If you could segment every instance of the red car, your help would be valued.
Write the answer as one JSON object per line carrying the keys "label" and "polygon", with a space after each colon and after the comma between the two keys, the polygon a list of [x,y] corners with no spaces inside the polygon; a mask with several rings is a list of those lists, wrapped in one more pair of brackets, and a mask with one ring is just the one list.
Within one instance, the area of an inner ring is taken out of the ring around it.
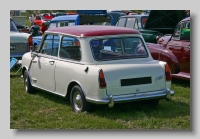
{"label": "red car", "polygon": [[153,58],[158,60],[167,62],[170,66],[171,71],[172,73],[172,77],[186,80],[190,80],[190,17],[189,17],[180,21],[176,27],[175,28],[173,34],[167,34],[164,36],[159,38],[158,40],[158,44],[147,43],[147,45],[150,51]]}

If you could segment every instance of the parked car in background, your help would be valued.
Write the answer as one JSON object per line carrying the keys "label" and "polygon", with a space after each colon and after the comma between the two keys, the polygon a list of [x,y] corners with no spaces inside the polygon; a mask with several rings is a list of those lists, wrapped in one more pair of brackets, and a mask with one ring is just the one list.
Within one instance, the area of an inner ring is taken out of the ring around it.
{"label": "parked car in background", "polygon": [[72,108],[75,112],[82,112],[90,109],[91,104],[106,104],[111,108],[117,103],[144,100],[153,106],[158,105],[160,99],[165,99],[174,94],[174,91],[170,90],[171,82],[171,73],[168,64],[165,62],[154,60],[145,44],[143,37],[138,31],[131,29],[112,26],[92,25],[84,26],[74,26],[58,28],[54,28],[47,30],[43,38],[38,51],[24,54],[22,60],[22,72],[24,79],[24,85],[26,93],[34,93],[34,88],[39,88],[64,97],[68,97],[70,100]]}
{"label": "parked car in background", "polygon": [[119,17],[119,19],[115,26],[124,27],[135,29],[136,29],[141,32],[146,42],[150,42],[155,43],[157,42],[156,37],[158,36],[162,36],[162,33],[158,31],[152,30],[146,30],[145,28],[146,22],[147,24],[148,15],[144,15],[136,14],[134,15],[128,15]]}
{"label": "parked car in background", "polygon": [[157,43],[156,37],[158,36],[162,36],[165,34],[172,34],[173,30],[179,21],[183,19],[184,17],[184,10],[151,10],[149,14],[143,14],[133,15],[121,16],[116,24],[116,26],[131,28],[136,29],[141,32],[146,42]]}
{"label": "parked car in background", "polygon": [[125,13],[121,12],[107,12],[107,15],[110,16],[111,20],[112,21],[107,22],[103,22],[102,26],[103,25],[113,25],[114,26],[117,22],[120,16],[122,16],[127,15]]}
{"label": "parked car in background", "polygon": [[46,21],[48,21],[52,19],[54,17],[48,13],[43,13],[45,14],[40,14],[41,20]]}
{"label": "parked car in background", "polygon": [[31,35],[27,33],[19,32],[13,19],[11,17],[10,19],[10,57],[14,57],[18,59],[21,59],[24,53],[31,51],[32,51],[32,37]]}
{"label": "parked car in background", "polygon": [[[88,25],[89,24],[93,24],[98,23],[104,25],[115,25],[120,16],[127,15],[121,11],[122,12],[109,12],[105,10],[78,10],[77,13],[79,14],[73,15],[61,16],[53,18],[51,21],[47,21],[46,23],[49,29],[57,27],[73,26],[76,25],[84,24]],[[42,36],[36,36],[38,37],[33,37],[33,44],[34,48],[38,48],[42,39]]]}
{"label": "parked car in background", "polygon": [[56,17],[51,20],[49,24],[49,30],[50,28],[61,27],[67,26],[82,25],[87,25],[91,24],[93,25],[98,24],[102,24],[104,22],[111,22],[111,17],[109,16],[107,16],[106,10],[77,10],[78,15],[69,15]]}
{"label": "parked car in background", "polygon": [[19,32],[30,33],[29,28],[29,27],[24,25],[18,24],[16,22],[16,26]]}
{"label": "parked car in background", "polygon": [[54,17],[63,16],[63,15],[67,15],[67,13],[63,12],[55,12],[57,13],[53,13]]}
{"label": "parked car in background", "polygon": [[139,14],[145,15],[149,15],[151,10],[145,10],[141,13]]}
{"label": "parked car in background", "polygon": [[[30,33],[29,31],[29,27],[25,25],[26,17],[27,16],[21,16],[21,14],[19,15],[18,13],[17,15],[11,16],[11,17],[15,23],[16,26],[19,32]],[[14,12],[14,10],[11,11]]]}
{"label": "parked car in background", "polygon": [[156,44],[147,44],[152,56],[154,59],[164,61],[168,63],[170,67],[172,73],[172,77],[186,80],[190,80],[190,17],[184,19],[179,22],[174,30],[173,34],[167,34],[160,38],[159,38],[157,46]]}
{"label": "parked car in background", "polygon": [[70,15],[76,15],[78,13],[74,12],[68,12],[65,14]]}

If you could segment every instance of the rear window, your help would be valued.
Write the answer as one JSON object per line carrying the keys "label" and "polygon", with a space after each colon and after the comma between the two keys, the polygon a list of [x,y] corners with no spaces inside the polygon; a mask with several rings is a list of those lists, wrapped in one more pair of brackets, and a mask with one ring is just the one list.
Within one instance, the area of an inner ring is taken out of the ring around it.
{"label": "rear window", "polygon": [[94,59],[98,61],[121,59],[139,58],[148,57],[148,54],[144,44],[140,37],[127,37],[125,38],[113,38],[103,39],[93,40],[90,42],[91,48],[93,55]]}

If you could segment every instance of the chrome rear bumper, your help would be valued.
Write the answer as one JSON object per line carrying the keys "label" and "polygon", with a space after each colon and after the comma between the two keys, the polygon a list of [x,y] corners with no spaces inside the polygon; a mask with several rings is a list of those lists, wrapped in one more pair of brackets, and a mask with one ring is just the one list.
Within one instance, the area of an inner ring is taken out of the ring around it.
{"label": "chrome rear bumper", "polygon": [[131,95],[125,96],[124,97],[120,96],[119,97],[117,96],[113,97],[113,95],[108,96],[108,101],[109,99],[108,105],[110,108],[114,107],[114,104],[117,103],[130,101],[139,100],[151,99],[158,98],[166,98],[167,100],[171,99],[171,95],[172,96],[176,93],[172,90],[170,90],[169,88],[167,89],[163,92],[153,92],[143,93]]}

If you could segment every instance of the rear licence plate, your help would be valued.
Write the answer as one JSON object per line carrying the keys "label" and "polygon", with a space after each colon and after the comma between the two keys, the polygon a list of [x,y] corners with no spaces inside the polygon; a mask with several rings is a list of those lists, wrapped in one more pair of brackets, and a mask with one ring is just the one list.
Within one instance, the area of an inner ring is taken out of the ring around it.
{"label": "rear licence plate", "polygon": [[11,47],[10,45],[10,50],[15,50],[16,48],[16,46],[12,45]]}

